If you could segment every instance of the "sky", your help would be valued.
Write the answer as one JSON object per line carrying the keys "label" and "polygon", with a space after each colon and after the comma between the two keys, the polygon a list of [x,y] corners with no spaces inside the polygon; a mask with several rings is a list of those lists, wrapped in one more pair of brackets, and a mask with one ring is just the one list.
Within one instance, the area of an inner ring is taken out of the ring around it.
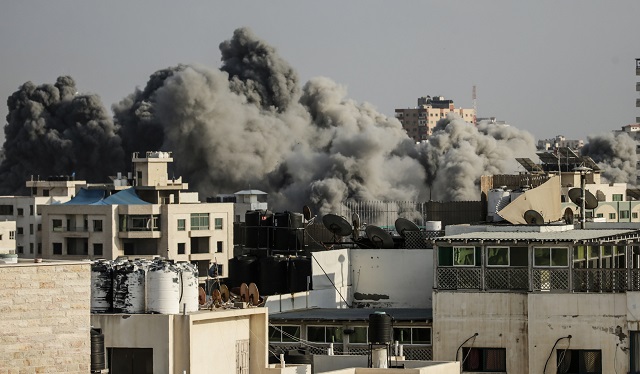
{"label": "sky", "polygon": [[586,139],[587,135],[604,133],[634,122],[640,111],[635,106],[636,93],[635,58],[640,57],[639,28],[640,1],[430,1],[282,1],[120,1],[96,2],[35,0],[2,3],[0,10],[0,95],[3,101],[0,112],[4,124],[7,111],[6,98],[28,80],[36,84],[55,83],[57,76],[71,75],[81,93],[98,93],[107,109],[143,85],[154,71],[181,63],[220,67],[219,43],[231,38],[235,29],[246,26],[272,46],[297,71],[302,82],[318,76],[327,77],[346,87],[349,97],[359,102],[369,102],[385,115],[393,116],[395,108],[415,107],[419,96],[442,95],[464,108],[473,107],[472,88],[476,85],[478,117],[494,116],[541,139],[563,135],[570,139]]}

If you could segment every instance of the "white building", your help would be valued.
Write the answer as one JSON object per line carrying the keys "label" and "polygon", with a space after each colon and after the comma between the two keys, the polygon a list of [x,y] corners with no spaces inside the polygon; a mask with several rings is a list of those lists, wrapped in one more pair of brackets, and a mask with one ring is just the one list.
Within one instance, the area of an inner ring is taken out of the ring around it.
{"label": "white building", "polygon": [[189,186],[180,179],[168,179],[167,166],[173,160],[169,152],[149,152],[143,157],[133,154],[134,171],[131,180],[117,178],[113,186],[92,186],[82,190],[67,203],[42,206],[40,210],[42,217],[42,258],[71,259],[97,258],[114,259],[120,256],[145,257],[159,256],[179,261],[189,261],[198,265],[201,277],[205,277],[211,263],[217,263],[220,276],[226,276],[228,260],[233,255],[233,203],[200,203],[197,193],[187,191]]}

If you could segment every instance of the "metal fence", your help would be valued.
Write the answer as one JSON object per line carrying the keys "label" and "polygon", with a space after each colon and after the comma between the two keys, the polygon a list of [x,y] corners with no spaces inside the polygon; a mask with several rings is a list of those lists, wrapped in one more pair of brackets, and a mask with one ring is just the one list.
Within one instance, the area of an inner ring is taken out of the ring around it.
{"label": "metal fence", "polygon": [[[284,353],[293,350],[304,350],[307,354],[324,355],[328,355],[329,344],[317,343],[300,343],[296,344],[292,343],[270,343],[269,348],[272,354]],[[431,361],[433,358],[433,350],[431,345],[412,345],[403,345],[403,353],[406,360],[414,360]],[[334,355],[368,355],[368,346],[364,344],[334,344]],[[391,349],[394,349],[392,345]]]}

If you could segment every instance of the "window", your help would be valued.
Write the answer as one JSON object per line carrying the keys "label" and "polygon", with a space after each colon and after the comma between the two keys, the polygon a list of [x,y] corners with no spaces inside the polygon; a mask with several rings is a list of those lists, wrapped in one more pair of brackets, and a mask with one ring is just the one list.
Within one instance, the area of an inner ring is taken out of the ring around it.
{"label": "window", "polygon": [[35,225],[31,224],[30,223],[29,230],[30,235],[33,235],[34,233],[34,226]]}
{"label": "window", "polygon": [[534,248],[534,266],[547,267],[564,267],[568,266],[567,248],[556,248],[553,247],[549,248]]}
{"label": "window", "polygon": [[217,241],[217,252],[219,253],[223,252],[223,242],[221,241]]}
{"label": "window", "polygon": [[42,224],[37,224],[37,231],[41,231],[42,229]]}
{"label": "window", "polygon": [[191,230],[209,230],[209,214],[207,213],[192,213],[191,216]]}
{"label": "window", "polygon": [[431,328],[427,327],[422,328],[414,327],[394,327],[393,330],[393,340],[397,341],[401,344],[431,344]]}
{"label": "window", "polygon": [[638,212],[632,212],[632,217],[633,219],[637,219],[638,217]]}
{"label": "window", "polygon": [[616,214],[614,213],[609,213],[609,219],[611,220],[615,220],[616,218]]}
{"label": "window", "polygon": [[479,251],[476,255],[476,247],[453,247],[453,266],[475,266],[480,264]]}
{"label": "window", "polygon": [[24,209],[22,208],[18,208],[17,211],[17,215],[19,216],[23,216],[24,214]]}
{"label": "window", "polygon": [[331,343],[342,342],[342,336],[343,332],[341,327],[337,326],[307,326],[307,340],[314,342],[327,343]]}
{"label": "window", "polygon": [[101,243],[94,243],[93,246],[93,255],[96,256],[102,256],[103,254],[103,244]]}
{"label": "window", "polygon": [[185,243],[178,243],[177,246],[177,250],[178,254],[185,254],[185,247],[186,247]]}
{"label": "window", "polygon": [[294,325],[280,325],[276,326],[272,324],[269,328],[269,342],[298,342],[300,339],[300,326]]}
{"label": "window", "polygon": [[217,230],[222,230],[223,228],[223,219],[221,218],[215,218],[214,221],[214,228]]}
{"label": "window", "polygon": [[23,228],[21,227],[17,227],[17,233],[18,235],[22,235],[23,233]]}
{"label": "window", "polygon": [[619,218],[622,219],[628,219],[629,217],[629,211],[627,210],[623,210],[619,212]]}
{"label": "window", "polygon": [[38,254],[42,254],[42,245],[43,244],[39,243],[37,245],[37,252]]}
{"label": "window", "polygon": [[478,372],[506,372],[506,348],[465,348],[462,349],[463,371]]}
{"label": "window", "polygon": [[32,205],[30,205],[30,215],[33,216],[34,214],[34,206]]}
{"label": "window", "polygon": [[601,218],[605,217],[604,216],[604,214],[602,213],[598,213],[597,212],[596,217]]}
{"label": "window", "polygon": [[13,206],[11,205],[0,205],[0,215],[13,215]]}
{"label": "window", "polygon": [[10,240],[14,240],[15,238],[15,231],[10,231],[9,234],[9,238]]}
{"label": "window", "polygon": [[630,355],[630,362],[629,373],[635,373],[640,372],[640,331],[630,331],[630,345],[629,349]]}
{"label": "window", "polygon": [[558,373],[602,373],[602,359],[600,350],[580,350],[556,349]]}
{"label": "window", "polygon": [[102,232],[103,230],[103,221],[101,220],[93,220],[93,226],[94,232]]}
{"label": "window", "polygon": [[49,196],[49,189],[43,189],[42,192],[42,196]]}
{"label": "window", "polygon": [[30,254],[33,254],[34,252],[34,243],[29,243],[30,250]]}
{"label": "window", "polygon": [[487,247],[487,266],[528,266],[528,251],[527,247]]}
{"label": "window", "polygon": [[53,254],[56,255],[62,255],[62,243],[53,243]]}
{"label": "window", "polygon": [[107,347],[107,362],[109,366],[108,368],[110,373],[135,374],[153,374],[153,348],[119,348]]}
{"label": "window", "polygon": [[223,277],[224,275],[223,265],[221,264],[217,264],[217,272],[218,276],[219,276]]}
{"label": "window", "polygon": [[23,254],[24,252],[23,246],[17,246],[16,250],[18,254]]}
{"label": "window", "polygon": [[612,194],[612,201],[623,201],[623,194]]}
{"label": "window", "polygon": [[184,219],[178,219],[177,222],[177,231],[185,231],[186,229],[186,220]]}
{"label": "window", "polygon": [[59,232],[63,231],[62,220],[60,219],[53,219],[52,222],[52,230],[55,231]]}

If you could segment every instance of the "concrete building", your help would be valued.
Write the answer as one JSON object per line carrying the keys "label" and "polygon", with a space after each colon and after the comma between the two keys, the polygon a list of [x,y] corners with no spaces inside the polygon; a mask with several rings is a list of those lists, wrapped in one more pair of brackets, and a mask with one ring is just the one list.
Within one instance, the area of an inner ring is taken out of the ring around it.
{"label": "concrete building", "polygon": [[58,259],[93,259],[97,258],[114,259],[120,256],[145,257],[160,256],[169,259],[197,263],[201,278],[206,276],[211,263],[217,263],[220,276],[226,276],[228,260],[233,254],[233,203],[199,203],[197,192],[188,192],[188,185],[180,179],[168,179],[167,167],[173,160],[169,152],[149,152],[143,157],[134,154],[132,161],[134,168],[131,178],[116,177],[112,186],[91,186],[78,192],[76,196],[67,203],[41,206],[42,222],[42,257]]}
{"label": "concrete building", "polygon": [[36,264],[32,261],[12,264],[0,264],[0,373],[88,373],[90,368],[90,262],[62,261],[44,261]]}
{"label": "concrete building", "polygon": [[68,176],[53,176],[41,180],[37,177],[25,182],[31,193],[30,196],[0,196],[0,221],[15,221],[15,231],[13,235],[15,241],[15,251],[22,258],[30,258],[41,257],[42,252],[41,241],[41,216],[37,210],[37,206],[61,203],[70,200],[81,186],[87,185],[85,181],[77,181]]}
{"label": "concrete building", "polygon": [[16,246],[15,235],[16,225],[15,221],[4,221],[0,223],[0,254],[15,254],[16,250]]}
{"label": "concrete building", "polygon": [[395,116],[402,124],[409,137],[418,142],[428,139],[438,122],[450,113],[454,113],[458,115],[465,121],[475,125],[476,121],[476,114],[474,109],[455,108],[453,100],[448,100],[441,96],[428,96],[418,98],[418,104],[416,108],[399,109],[395,109]]}
{"label": "concrete building", "polygon": [[565,147],[569,148],[573,150],[580,150],[584,146],[584,142],[582,139],[578,139],[570,140],[572,139],[567,139],[562,135],[557,135],[555,138],[538,140],[537,145],[537,149],[547,151],[556,149],[561,147]]}
{"label": "concrete building", "polygon": [[436,240],[433,302],[434,306],[433,347],[434,360],[461,360],[463,372],[555,373],[560,372],[637,372],[640,368],[640,322],[638,318],[640,266],[640,232],[638,228],[622,227],[604,223],[582,230],[574,229],[572,225],[472,225],[448,226],[446,235]]}

